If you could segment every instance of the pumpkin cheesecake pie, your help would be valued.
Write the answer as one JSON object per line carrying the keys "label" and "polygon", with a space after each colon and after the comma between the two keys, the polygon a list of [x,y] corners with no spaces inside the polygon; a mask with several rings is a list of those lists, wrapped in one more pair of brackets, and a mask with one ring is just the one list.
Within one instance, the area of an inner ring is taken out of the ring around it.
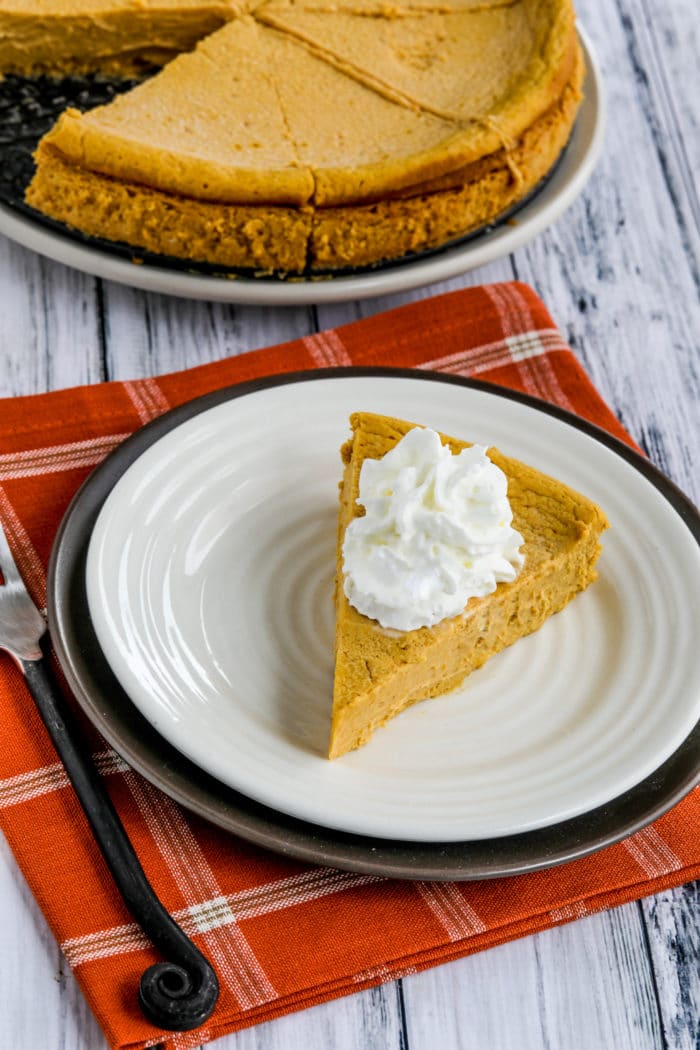
{"label": "pumpkin cheesecake pie", "polygon": [[198,40],[217,29],[237,13],[241,6],[236,0],[3,0],[0,4],[0,72],[31,76],[42,74],[66,75],[75,73],[96,72],[128,76],[153,66],[160,66],[183,51],[190,50]]}
{"label": "pumpkin cheesecake pie", "polygon": [[[336,586],[335,676],[329,758],[335,758],[366,743],[376,729],[417,701],[446,693],[460,685],[467,676],[499,651],[537,629],[595,579],[600,535],[608,527],[605,515],[598,506],[560,482],[492,448],[485,455],[507,478],[507,497],[512,513],[512,528],[521,544],[519,567],[512,582],[498,582],[492,592],[470,598],[461,612],[431,625],[403,631],[387,627],[351,604],[344,553],[347,531],[366,511],[358,502],[363,464],[382,460],[417,424],[364,412],[351,416],[352,437],[342,448],[344,471],[340,492]],[[455,438],[439,435],[439,440],[455,456],[472,446]]]}
{"label": "pumpkin cheesecake pie", "polygon": [[[183,50],[155,75],[105,105],[85,113],[68,109],[42,140],[36,153],[37,167],[26,201],[39,211],[82,232],[170,256],[234,268],[294,273],[362,266],[439,246],[491,221],[531,191],[554,165],[570,134],[581,97],[583,64],[570,0],[397,0],[389,4],[372,0],[254,0],[198,6],[193,0],[182,0],[182,29],[192,11],[187,43],[168,38],[167,0],[148,0],[138,8],[154,21],[146,35],[162,57]],[[116,63],[146,52],[142,42],[121,42],[108,59]],[[98,4],[98,0],[61,0],[66,6]],[[32,68],[46,65],[38,50]],[[134,0],[114,0],[126,9]],[[36,5],[40,0],[11,0]]]}

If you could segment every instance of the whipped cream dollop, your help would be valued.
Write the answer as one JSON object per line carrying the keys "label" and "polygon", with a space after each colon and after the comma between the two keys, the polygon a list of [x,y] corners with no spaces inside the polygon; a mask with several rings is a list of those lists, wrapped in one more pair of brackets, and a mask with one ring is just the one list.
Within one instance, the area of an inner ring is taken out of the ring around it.
{"label": "whipped cream dollop", "polygon": [[354,519],[347,528],[343,545],[344,591],[350,603],[363,615],[377,620],[383,627],[406,631],[432,625],[463,612],[469,598],[493,593],[499,581],[514,581],[524,561],[522,535],[512,528],[512,512],[507,495],[507,477],[486,455],[486,449],[475,444],[454,456],[432,429],[414,428],[380,460],[365,460],[361,470],[358,502],[365,508],[365,516]]}

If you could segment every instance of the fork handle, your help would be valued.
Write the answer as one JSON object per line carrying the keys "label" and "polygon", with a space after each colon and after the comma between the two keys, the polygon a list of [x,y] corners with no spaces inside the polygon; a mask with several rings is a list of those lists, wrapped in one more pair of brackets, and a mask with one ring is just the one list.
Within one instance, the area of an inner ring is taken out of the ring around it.
{"label": "fork handle", "polygon": [[89,822],[96,840],[127,908],[149,938],[168,961],[156,963],[147,969],[141,977],[138,997],[141,1008],[148,1019],[161,1028],[176,1031],[188,1031],[204,1023],[214,1010],[219,994],[218,980],[211,965],[164,908],[147,879],[131,843],[96,770],[79,745],[76,725],[71,724],[72,716],[51,675],[44,658],[20,661],[29,689]]}

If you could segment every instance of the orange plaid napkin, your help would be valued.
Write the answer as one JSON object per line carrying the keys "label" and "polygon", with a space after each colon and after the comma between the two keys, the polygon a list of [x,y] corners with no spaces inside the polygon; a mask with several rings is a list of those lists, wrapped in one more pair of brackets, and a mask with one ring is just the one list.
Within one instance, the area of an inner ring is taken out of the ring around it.
{"label": "orange plaid napkin", "polygon": [[[0,658],[0,823],[30,886],[110,1043],[115,1047],[141,1047],[163,1042],[170,1048],[192,1047],[222,1034],[694,879],[700,875],[700,791],[695,791],[657,823],[596,855],[550,870],[505,879],[467,883],[401,882],[313,867],[277,857],[226,834],[189,814],[130,770],[100,740],[95,742],[98,764],[128,832],[162,901],[198,942],[218,970],[222,988],[220,1003],[206,1027],[183,1035],[164,1035],[141,1016],[134,996],[141,972],[157,958],[121,903],[18,671],[9,659]],[[58,523],[77,487],[97,463],[135,428],[174,405],[212,389],[262,375],[319,366],[384,365],[431,369],[490,380],[555,402],[631,441],[597,394],[532,289],[511,282],[459,291],[276,347],[155,379],[109,384],[4,401],[0,408],[0,514],[21,570],[39,606],[45,605],[45,569]]]}

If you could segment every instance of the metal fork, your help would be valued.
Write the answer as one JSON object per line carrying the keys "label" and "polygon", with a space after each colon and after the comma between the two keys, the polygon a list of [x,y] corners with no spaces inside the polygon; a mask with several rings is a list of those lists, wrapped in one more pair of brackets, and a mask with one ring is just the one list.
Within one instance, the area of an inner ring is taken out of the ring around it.
{"label": "metal fork", "polygon": [[154,964],[142,974],[137,999],[147,1018],[160,1027],[175,1031],[185,1031],[198,1027],[210,1016],[217,1002],[219,990],[216,974],[208,961],[166,911],[149,883],[119,818],[90,759],[86,757],[68,708],[52,678],[41,644],[47,632],[46,622],[29,595],[15,563],[4,531],[0,522],[0,570],[5,584],[0,586],[0,649],[8,652],[25,677],[27,685],[86,815],[96,840],[127,908],[149,938],[168,961]]}

